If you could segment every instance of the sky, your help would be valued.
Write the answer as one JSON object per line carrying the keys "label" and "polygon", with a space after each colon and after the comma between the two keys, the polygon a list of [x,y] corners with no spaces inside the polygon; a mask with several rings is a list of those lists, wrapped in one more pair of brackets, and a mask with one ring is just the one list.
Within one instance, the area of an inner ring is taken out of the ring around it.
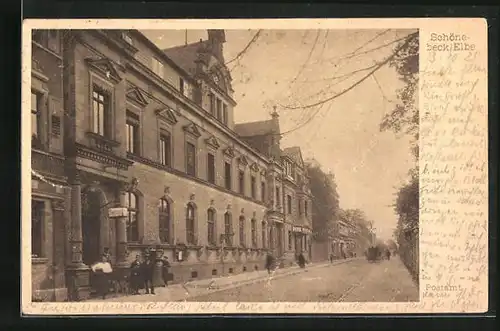
{"label": "sky", "polygon": [[[373,75],[344,94],[324,104],[304,109],[296,107],[311,105],[332,97],[350,87],[370,72],[364,69],[382,61],[391,54],[395,45],[389,43],[415,31],[400,30],[261,30],[256,40],[241,56],[237,57],[256,34],[258,30],[226,30],[226,42],[224,46],[224,56],[233,80],[234,98],[238,104],[234,110],[236,123],[269,119],[274,105],[280,115],[280,127],[284,134],[281,147],[300,146],[304,159],[315,158],[325,171],[331,171],[335,176],[342,209],[359,208],[373,221],[377,236],[382,239],[390,239],[398,221],[392,206],[397,189],[406,181],[408,171],[416,164],[410,150],[410,138],[391,132],[380,132],[379,125],[384,115],[392,110],[397,100],[397,89],[403,86],[394,68],[385,65]],[[207,39],[207,30],[162,30],[141,31],[161,49]]]}

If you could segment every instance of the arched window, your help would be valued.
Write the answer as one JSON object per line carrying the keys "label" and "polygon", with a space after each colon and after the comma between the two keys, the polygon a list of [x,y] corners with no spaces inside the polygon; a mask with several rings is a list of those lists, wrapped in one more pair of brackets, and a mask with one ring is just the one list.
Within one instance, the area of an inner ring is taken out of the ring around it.
{"label": "arched window", "polygon": [[138,214],[139,212],[137,195],[132,192],[127,192],[126,195],[126,201],[125,201],[128,213],[127,218],[127,242],[137,242],[139,238],[138,229]]}
{"label": "arched window", "polygon": [[262,227],[261,232],[262,238],[261,236],[262,244],[262,248],[266,248],[266,241],[267,243],[266,235],[267,231],[266,233],[266,224],[263,220],[261,225]]}
{"label": "arched window", "polygon": [[186,221],[186,240],[188,244],[194,244],[196,243],[195,236],[195,208],[193,204],[189,203],[187,206]]}
{"label": "arched window", "polygon": [[257,232],[256,225],[256,221],[257,220],[253,219],[251,221],[251,233],[252,247],[257,247],[257,235],[256,230]]}
{"label": "arched window", "polygon": [[240,216],[239,219],[239,239],[240,245],[244,246],[245,244],[245,218],[244,216]]}
{"label": "arched window", "polygon": [[216,214],[214,209],[208,209],[207,214],[207,227],[208,233],[207,231],[208,239],[208,244],[211,245],[216,245],[216,233],[215,231],[216,227],[215,222],[215,218]]}
{"label": "arched window", "polygon": [[224,215],[224,232],[225,236],[224,237],[226,245],[231,246],[233,245],[232,236],[232,223],[231,214],[228,212],[227,211]]}
{"label": "arched window", "polygon": [[171,225],[171,216],[170,203],[166,198],[161,198],[159,202],[160,202],[159,207],[159,234],[161,242],[166,243],[171,243],[171,231],[170,233]]}

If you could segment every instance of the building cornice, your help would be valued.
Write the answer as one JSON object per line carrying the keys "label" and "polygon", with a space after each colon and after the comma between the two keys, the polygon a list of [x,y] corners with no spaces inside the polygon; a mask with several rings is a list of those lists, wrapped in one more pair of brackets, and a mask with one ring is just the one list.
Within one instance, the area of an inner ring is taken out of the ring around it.
{"label": "building cornice", "polygon": [[267,210],[267,208],[264,202],[246,196],[230,190],[225,189],[225,188],[211,183],[207,181],[197,177],[190,176],[183,172],[178,170],[171,167],[166,166],[156,161],[140,156],[128,153],[127,156],[130,162],[136,162],[161,170],[165,171],[172,174],[183,178],[206,186],[215,189],[219,191],[248,201],[263,207]]}

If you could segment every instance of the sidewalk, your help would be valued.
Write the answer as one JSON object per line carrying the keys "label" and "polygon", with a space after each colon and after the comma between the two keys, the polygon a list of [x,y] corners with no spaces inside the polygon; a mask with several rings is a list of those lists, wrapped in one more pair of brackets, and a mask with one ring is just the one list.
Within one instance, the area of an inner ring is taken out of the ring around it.
{"label": "sidewalk", "polygon": [[173,284],[166,287],[155,288],[155,295],[148,294],[122,296],[124,295],[111,296],[105,300],[99,299],[93,299],[88,301],[100,302],[104,301],[109,302],[140,302],[163,301],[181,301],[204,295],[226,290],[245,285],[252,284],[269,279],[274,279],[302,273],[311,268],[318,268],[332,266],[353,261],[360,258],[352,258],[350,259],[333,261],[333,263],[327,262],[308,264],[304,270],[297,266],[274,270],[269,276],[266,270],[253,271],[226,277],[221,277],[188,281],[182,284]]}

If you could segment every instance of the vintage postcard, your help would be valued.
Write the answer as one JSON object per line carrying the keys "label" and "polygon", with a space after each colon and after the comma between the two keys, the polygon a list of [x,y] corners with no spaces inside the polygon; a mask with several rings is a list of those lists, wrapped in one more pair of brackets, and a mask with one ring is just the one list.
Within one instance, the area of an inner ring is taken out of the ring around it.
{"label": "vintage postcard", "polygon": [[23,25],[22,76],[22,313],[28,315],[280,313],[436,313],[487,312],[488,304],[487,22],[480,18],[407,19],[128,20],[25,20]]}

